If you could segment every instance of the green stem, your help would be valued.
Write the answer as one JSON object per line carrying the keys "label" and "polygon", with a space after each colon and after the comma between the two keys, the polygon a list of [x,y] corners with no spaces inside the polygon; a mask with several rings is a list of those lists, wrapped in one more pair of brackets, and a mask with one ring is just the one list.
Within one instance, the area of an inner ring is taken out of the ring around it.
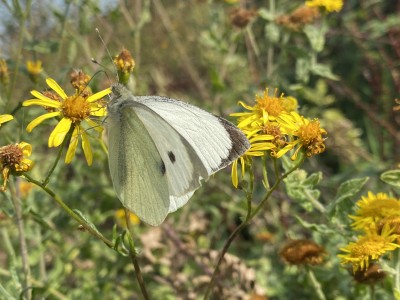
{"label": "green stem", "polygon": [[47,176],[44,181],[43,179],[42,185],[45,187],[49,182],[50,178],[56,167],[57,166],[62,154],[64,147],[65,146],[67,141],[69,141],[72,135],[74,128],[72,125],[70,129],[59,148],[59,150],[55,161],[49,171]]}
{"label": "green stem", "polygon": [[[268,192],[264,199],[258,204],[256,208],[252,213],[248,207],[248,214],[244,222],[243,222],[233,231],[224,245],[219,256],[211,278],[204,296],[204,300],[208,299],[210,295],[218,274],[219,268],[223,260],[224,256],[229,248],[231,244],[237,235],[243,228],[247,226],[264,205],[271,195],[273,191],[277,188],[281,181],[294,171],[301,165],[305,158],[304,156],[296,165],[281,177],[279,178]],[[251,206],[251,200],[250,203]]]}
{"label": "green stem", "polygon": [[394,288],[394,295],[399,295],[400,293],[400,249],[396,249],[394,252],[394,256],[393,258],[395,265],[396,275],[395,273]]}
{"label": "green stem", "polygon": [[21,203],[14,185],[10,182],[9,186],[11,197],[12,202],[14,207],[16,218],[18,233],[22,263],[23,273],[24,275],[23,288],[26,299],[29,300],[32,298],[31,289],[29,288],[30,282],[31,272],[29,264],[28,251],[26,240],[24,225],[24,221],[22,211]]}
{"label": "green stem", "polygon": [[112,248],[114,247],[114,243],[106,238],[100,233],[96,230],[88,223],[77,214],[58,196],[50,189],[43,184],[26,174],[23,174],[24,178],[30,182],[36,185],[46,192],[48,194],[63,208],[66,213],[74,219],[81,225],[85,228],[85,230],[98,239],[104,242],[108,247]]}
{"label": "green stem", "polygon": [[128,230],[129,252],[135,271],[136,277],[142,293],[143,297],[145,300],[149,300],[150,299],[148,295],[144,281],[138,261],[136,254],[136,251],[133,239],[133,230],[131,224],[129,214],[130,216],[130,212],[126,209],[125,210],[125,217]]}
{"label": "green stem", "polygon": [[319,300],[326,300],[326,298],[322,290],[321,284],[319,282],[316,278],[311,268],[307,267],[307,274],[310,281],[317,295]]}
{"label": "green stem", "polygon": [[262,166],[263,180],[263,184],[266,190],[268,190],[270,187],[268,179],[267,161],[267,156],[265,155],[261,157],[262,161]]}

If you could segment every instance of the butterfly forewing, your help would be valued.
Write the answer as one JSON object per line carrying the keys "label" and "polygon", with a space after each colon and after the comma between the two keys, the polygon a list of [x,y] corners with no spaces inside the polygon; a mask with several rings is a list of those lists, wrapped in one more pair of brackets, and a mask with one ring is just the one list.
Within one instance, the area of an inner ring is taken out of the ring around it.
{"label": "butterfly forewing", "polygon": [[180,134],[182,138],[188,142],[207,170],[209,176],[229,164],[245,152],[251,146],[245,136],[239,129],[229,122],[223,119],[194,106],[181,101],[158,96],[143,96],[141,97],[134,97],[138,102],[144,104],[163,119]]}

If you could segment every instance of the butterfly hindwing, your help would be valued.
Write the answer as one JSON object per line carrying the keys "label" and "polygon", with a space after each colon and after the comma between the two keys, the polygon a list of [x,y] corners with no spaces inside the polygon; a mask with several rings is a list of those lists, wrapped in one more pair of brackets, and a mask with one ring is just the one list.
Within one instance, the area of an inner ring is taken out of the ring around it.
{"label": "butterfly hindwing", "polygon": [[[111,117],[108,121],[109,161],[110,170],[116,192],[123,205],[138,215],[139,218],[151,225],[160,225],[167,215],[169,210],[169,192],[165,165],[152,139],[143,124],[134,111],[129,107],[123,107],[118,112],[118,116]],[[117,123],[115,117],[119,118]]]}

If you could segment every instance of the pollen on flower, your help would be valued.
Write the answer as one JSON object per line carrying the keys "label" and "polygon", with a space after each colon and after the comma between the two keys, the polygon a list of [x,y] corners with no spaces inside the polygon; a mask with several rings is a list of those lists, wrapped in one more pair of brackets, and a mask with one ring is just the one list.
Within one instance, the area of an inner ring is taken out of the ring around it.
{"label": "pollen on flower", "polygon": [[274,137],[273,140],[270,141],[279,148],[283,147],[286,143],[286,139],[285,135],[281,132],[281,128],[280,128],[279,124],[270,122],[265,124],[262,129],[263,133],[270,135]]}
{"label": "pollen on flower", "polygon": [[306,155],[309,157],[324,152],[325,148],[324,141],[321,134],[321,129],[319,120],[313,120],[306,124],[302,125],[298,130],[298,136],[302,145],[306,146]]}
{"label": "pollen on flower", "polygon": [[257,105],[258,108],[268,112],[268,114],[274,117],[277,117],[283,110],[284,112],[284,108],[282,104],[281,99],[283,97],[283,93],[280,98],[276,96],[277,90],[275,90],[274,96],[269,96],[268,93],[268,89],[266,89],[262,96],[256,95],[256,99]]}
{"label": "pollen on flower", "polygon": [[74,96],[67,97],[62,104],[61,108],[62,110],[63,116],[71,119],[73,123],[76,123],[81,121],[89,117],[90,115],[90,104],[83,96],[79,95],[72,95]]}

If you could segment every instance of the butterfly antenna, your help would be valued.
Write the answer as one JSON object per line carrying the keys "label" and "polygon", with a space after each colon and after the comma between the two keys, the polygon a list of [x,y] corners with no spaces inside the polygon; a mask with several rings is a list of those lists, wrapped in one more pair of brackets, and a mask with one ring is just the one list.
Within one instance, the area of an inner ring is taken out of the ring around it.
{"label": "butterfly antenna", "polygon": [[[110,52],[107,46],[102,37],[98,28],[95,29],[109,57],[112,63],[114,71],[116,75],[117,81],[117,82],[121,81],[119,79],[118,72],[113,60]],[[93,62],[103,67],[104,69],[104,66],[103,66],[99,63],[93,58],[92,57],[92,62]]]}

